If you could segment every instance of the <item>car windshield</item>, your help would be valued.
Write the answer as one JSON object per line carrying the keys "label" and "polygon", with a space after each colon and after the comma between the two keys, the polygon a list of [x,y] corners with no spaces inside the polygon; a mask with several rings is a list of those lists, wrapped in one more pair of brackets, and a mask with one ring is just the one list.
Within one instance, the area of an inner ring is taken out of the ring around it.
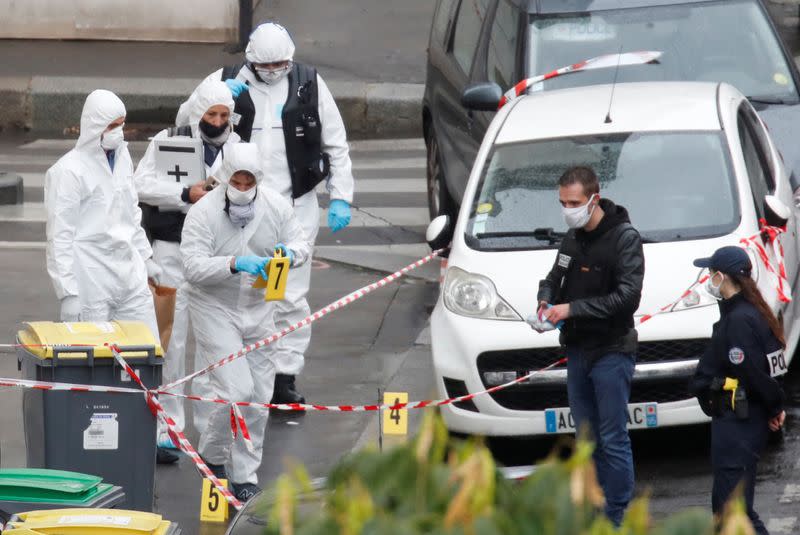
{"label": "car windshield", "polygon": [[[796,103],[799,96],[778,41],[762,9],[753,0],[726,0],[719,2],[708,2],[667,6],[643,7],[575,14],[533,16],[530,25],[530,74],[537,75],[601,55],[642,50],[652,50],[664,52],[657,65],[625,66],[619,69],[617,81],[621,82],[644,81],[722,81],[732,84],[749,97],[775,103]],[[601,69],[564,76],[545,82],[543,88],[547,90],[614,82],[616,69]]]}
{"label": "car windshield", "polygon": [[558,180],[567,169],[576,165],[590,166],[598,175],[601,185],[601,195],[627,208],[632,223],[646,242],[678,241],[723,235],[735,230],[739,221],[738,198],[722,134],[718,132],[692,132],[627,133],[553,139],[496,146],[488,161],[471,210],[465,238],[470,247],[480,250],[504,250],[556,248],[566,229],[558,197]]}

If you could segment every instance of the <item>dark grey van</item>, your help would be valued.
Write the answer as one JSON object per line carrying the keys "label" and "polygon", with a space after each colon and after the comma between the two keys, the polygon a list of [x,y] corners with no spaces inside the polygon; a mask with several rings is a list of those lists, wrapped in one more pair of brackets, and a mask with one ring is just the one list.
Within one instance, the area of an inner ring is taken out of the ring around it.
{"label": "dark grey van", "polygon": [[[766,123],[784,159],[793,188],[800,186],[800,142],[794,137],[800,130],[800,75],[794,61],[785,48],[761,0],[688,1],[681,0],[438,0],[430,36],[426,86],[423,107],[423,124],[428,156],[427,173],[430,216],[443,214],[456,215],[475,157],[494,112],[466,108],[462,103],[462,94],[469,85],[495,83],[504,92],[520,80],[601,55],[642,50],[656,50],[664,53],[658,64],[620,68],[617,82],[672,80],[685,81],[727,81],[747,95]],[[548,81],[531,90],[547,90],[614,82],[614,68],[573,74]]]}

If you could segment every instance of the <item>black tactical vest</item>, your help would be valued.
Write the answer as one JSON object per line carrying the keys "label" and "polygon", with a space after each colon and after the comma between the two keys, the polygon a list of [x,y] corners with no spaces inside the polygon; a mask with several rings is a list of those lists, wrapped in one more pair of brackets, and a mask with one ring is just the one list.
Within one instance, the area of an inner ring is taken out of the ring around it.
{"label": "black tactical vest", "polygon": [[[287,98],[282,111],[282,121],[288,165],[292,186],[292,197],[296,199],[313,190],[321,182],[327,178],[330,172],[330,156],[322,151],[322,127],[319,114],[317,72],[315,68],[295,62],[288,76],[289,86]],[[240,115],[238,124],[234,126],[234,131],[246,142],[250,142],[255,116],[255,107],[249,92],[245,91],[236,99],[234,112]],[[222,75],[222,80],[236,77],[243,65],[224,67]]]}
{"label": "black tactical vest", "polygon": [[328,154],[322,152],[322,127],[319,114],[317,71],[312,67],[296,63],[289,75],[289,90],[287,100],[283,108],[282,119],[287,157],[292,183],[292,197],[296,199],[313,190],[317,185],[328,177],[330,170],[330,159]]}

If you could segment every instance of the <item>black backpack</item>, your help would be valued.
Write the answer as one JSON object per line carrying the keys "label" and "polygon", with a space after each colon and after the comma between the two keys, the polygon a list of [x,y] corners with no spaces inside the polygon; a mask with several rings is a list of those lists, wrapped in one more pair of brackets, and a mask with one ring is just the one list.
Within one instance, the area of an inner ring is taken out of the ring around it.
{"label": "black backpack", "polygon": [[[248,91],[243,91],[238,97],[234,99],[235,104],[234,111],[239,117],[238,123],[234,124],[234,130],[241,138],[245,142],[249,142],[251,137],[255,116],[255,107],[252,99]],[[240,71],[244,66],[243,62],[242,64],[226,66],[222,70],[222,81],[230,79],[235,79]]]}

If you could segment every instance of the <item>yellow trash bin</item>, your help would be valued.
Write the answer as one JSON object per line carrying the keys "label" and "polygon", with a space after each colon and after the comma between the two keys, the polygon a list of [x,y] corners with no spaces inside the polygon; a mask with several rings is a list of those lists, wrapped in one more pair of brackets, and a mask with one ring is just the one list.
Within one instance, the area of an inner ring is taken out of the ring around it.
{"label": "yellow trash bin", "polygon": [[181,528],[176,524],[163,519],[161,515],[136,511],[115,509],[57,509],[53,510],[28,512],[15,515],[6,525],[4,535],[117,535],[181,535]]}
{"label": "yellow trash bin", "polygon": [[[101,476],[106,482],[123,487],[126,495],[125,507],[152,512],[154,491],[156,420],[148,408],[143,394],[29,390],[23,393],[23,414],[25,425],[26,450],[29,467],[76,471]],[[125,359],[136,371],[148,388],[160,386],[163,356],[161,347],[145,324],[138,322],[61,323],[45,322],[30,322],[18,334],[18,364],[24,378],[38,381],[122,387],[140,389],[114,359],[108,344],[119,346]]]}

